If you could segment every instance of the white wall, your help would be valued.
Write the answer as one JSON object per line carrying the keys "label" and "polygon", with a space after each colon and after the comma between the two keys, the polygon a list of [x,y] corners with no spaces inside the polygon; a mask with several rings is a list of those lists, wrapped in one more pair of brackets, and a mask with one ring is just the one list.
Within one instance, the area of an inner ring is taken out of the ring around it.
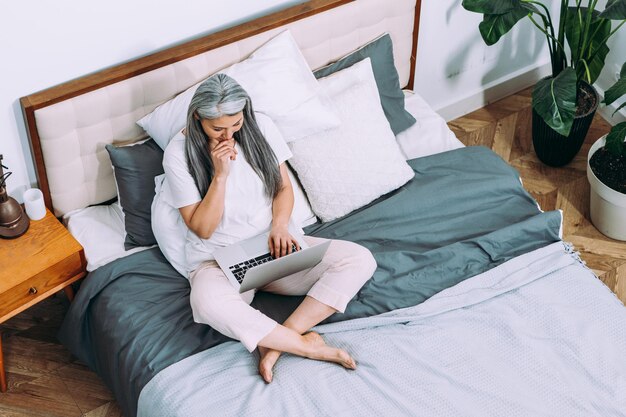
{"label": "white wall", "polygon": [[[299,0],[239,0],[219,1],[189,0],[185,2],[158,0],[111,1],[98,3],[70,0],[55,2],[21,0],[3,3],[0,18],[0,55],[3,59],[0,68],[0,151],[5,157],[4,162],[14,173],[8,182],[8,192],[19,200],[24,189],[35,184],[35,175],[18,98],[60,83],[164,48],[303,1]],[[496,45],[487,47],[481,39],[477,28],[482,16],[462,9],[460,0],[422,0],[422,14],[416,75],[416,88],[436,110],[448,119],[464,114],[496,99],[530,85],[549,72],[549,59],[543,36],[526,20]],[[623,51],[626,47],[624,27],[620,40],[613,40]],[[626,54],[613,53],[622,59]]]}
{"label": "white wall", "polygon": [[48,1],[21,0],[1,2],[0,10],[0,104],[0,154],[4,155],[3,163],[13,172],[7,183],[8,193],[19,200],[25,188],[37,184],[27,137],[22,120],[19,98],[60,83],[164,48],[270,12],[303,2],[305,0],[235,0],[221,1],[189,0],[182,2],[159,0],[113,0],[102,2],[91,2],[80,0]]}
{"label": "white wall", "polygon": [[[422,0],[422,15],[418,48],[418,61],[415,90],[425,97],[426,101],[448,121],[533,84],[540,78],[550,74],[550,61],[545,37],[526,17],[495,45],[487,46],[481,39],[478,28],[482,15],[466,11],[459,0]],[[607,58],[605,67],[596,85],[600,94],[617,81],[615,77],[626,59],[626,24],[609,41],[610,52]],[[599,111],[613,124],[626,119],[626,109],[610,118],[617,105],[606,108],[602,105]],[[559,11],[557,2],[543,2],[550,7],[553,20],[558,24]],[[596,9],[603,11],[607,0],[600,0]]]}
{"label": "white wall", "polygon": [[469,12],[462,7],[460,0],[441,0],[435,1],[423,0],[420,33],[418,40],[418,66],[416,70],[415,90],[425,97],[426,101],[448,121],[468,112],[533,84],[541,77],[549,74],[549,55],[544,35],[539,32],[527,18],[521,21],[495,45],[487,46],[481,38],[478,27],[482,19],[482,14]]}

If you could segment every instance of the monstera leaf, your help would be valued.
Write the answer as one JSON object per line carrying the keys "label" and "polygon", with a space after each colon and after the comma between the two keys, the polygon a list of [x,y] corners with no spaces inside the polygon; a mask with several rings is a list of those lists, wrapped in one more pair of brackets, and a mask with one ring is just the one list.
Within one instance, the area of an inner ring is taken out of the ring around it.
{"label": "monstera leaf", "polygon": [[484,14],[502,14],[507,13],[519,6],[521,0],[463,0],[462,5],[466,10]]}
{"label": "monstera leaf", "polygon": [[538,82],[535,87],[532,94],[532,105],[534,109],[550,127],[562,135],[567,136],[569,135],[574,119],[577,93],[577,80],[575,71],[572,67],[567,67],[555,78],[544,79]]}
{"label": "monstera leaf", "polygon": [[592,84],[596,81],[604,67],[606,57],[610,50],[606,44],[606,40],[611,32],[611,20],[601,18],[599,12],[593,9],[592,13],[591,24],[589,30],[590,38],[586,40],[585,45],[582,45],[585,49],[581,56],[579,55],[581,47],[583,23],[586,18],[588,10],[586,7],[568,7],[565,30],[566,37],[571,51],[571,61],[576,63],[577,73],[578,77]]}
{"label": "monstera leaf", "polygon": [[600,17],[613,20],[622,20],[626,19],[626,0],[608,0],[605,10],[600,14]]}
{"label": "monstera leaf", "polygon": [[479,25],[479,30],[483,39],[487,45],[493,45],[504,35],[510,31],[513,26],[520,20],[529,14],[538,12],[538,9],[532,4],[519,0],[463,0],[462,4],[464,8],[470,11],[484,14],[483,20]]}
{"label": "monstera leaf", "polygon": [[624,146],[624,142],[626,138],[626,122],[621,122],[613,127],[607,136],[605,146],[608,151],[616,155],[622,155],[626,156],[626,147]]}
{"label": "monstera leaf", "polygon": [[[620,73],[620,77],[618,81],[612,86],[606,90],[605,95],[603,102],[607,105],[609,105],[620,98],[626,95],[626,61],[622,67]],[[626,102],[625,102],[614,111],[616,112],[625,106],[626,106]]]}

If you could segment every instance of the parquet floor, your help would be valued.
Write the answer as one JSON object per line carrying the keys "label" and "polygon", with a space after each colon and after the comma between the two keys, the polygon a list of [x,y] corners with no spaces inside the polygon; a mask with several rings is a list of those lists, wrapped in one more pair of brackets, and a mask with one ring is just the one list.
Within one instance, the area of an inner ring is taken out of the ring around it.
{"label": "parquet floor", "polygon": [[[564,213],[564,239],[574,244],[587,264],[622,301],[626,303],[626,242],[613,241],[597,232],[589,220],[589,187],[586,177],[586,155],[593,141],[608,131],[610,126],[597,114],[582,150],[573,162],[562,168],[550,168],[539,162],[533,152],[530,129],[530,90],[525,90],[448,123],[458,138],[467,145],[484,145],[494,150],[520,172],[525,187],[536,199],[544,210],[562,209]],[[95,374],[74,358],[56,339],[56,333],[69,304],[62,291],[1,325],[9,391],[0,395],[0,417],[52,416],[69,417],[81,416],[94,417],[120,417],[121,413],[110,392]]]}

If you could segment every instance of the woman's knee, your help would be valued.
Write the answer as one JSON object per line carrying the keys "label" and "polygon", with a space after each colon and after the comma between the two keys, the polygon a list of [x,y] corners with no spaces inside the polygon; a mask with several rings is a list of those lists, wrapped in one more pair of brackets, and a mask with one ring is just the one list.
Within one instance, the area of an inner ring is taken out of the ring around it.
{"label": "woman's knee", "polygon": [[358,256],[359,258],[359,262],[364,271],[364,275],[369,279],[373,275],[377,268],[377,263],[373,255],[370,250],[360,245],[361,249]]}
{"label": "woman's knee", "polygon": [[372,276],[377,267],[377,263],[373,255],[370,250],[363,246],[352,242],[346,242],[345,249],[345,254],[347,259],[349,259],[350,263],[362,270],[363,270],[365,275]]}
{"label": "woman's knee", "polygon": [[221,320],[221,314],[224,309],[220,307],[220,300],[216,297],[212,296],[210,292],[192,287],[190,295],[190,303],[194,321],[198,323],[212,325]]}

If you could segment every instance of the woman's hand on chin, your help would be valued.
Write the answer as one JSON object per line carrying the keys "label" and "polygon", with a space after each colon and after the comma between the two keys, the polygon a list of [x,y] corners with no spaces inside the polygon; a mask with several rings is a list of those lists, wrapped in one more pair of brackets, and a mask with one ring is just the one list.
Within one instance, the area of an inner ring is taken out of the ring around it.
{"label": "woman's hand on chin", "polygon": [[273,225],[270,231],[268,242],[270,253],[275,259],[286,255],[292,253],[292,245],[296,247],[296,251],[301,249],[298,243],[289,232],[287,226],[277,225]]}
{"label": "woman's hand on chin", "polygon": [[234,139],[221,141],[213,140],[210,143],[210,155],[214,167],[215,177],[228,176],[230,168],[230,161],[235,160],[236,159],[237,151],[234,147],[235,143]]}

